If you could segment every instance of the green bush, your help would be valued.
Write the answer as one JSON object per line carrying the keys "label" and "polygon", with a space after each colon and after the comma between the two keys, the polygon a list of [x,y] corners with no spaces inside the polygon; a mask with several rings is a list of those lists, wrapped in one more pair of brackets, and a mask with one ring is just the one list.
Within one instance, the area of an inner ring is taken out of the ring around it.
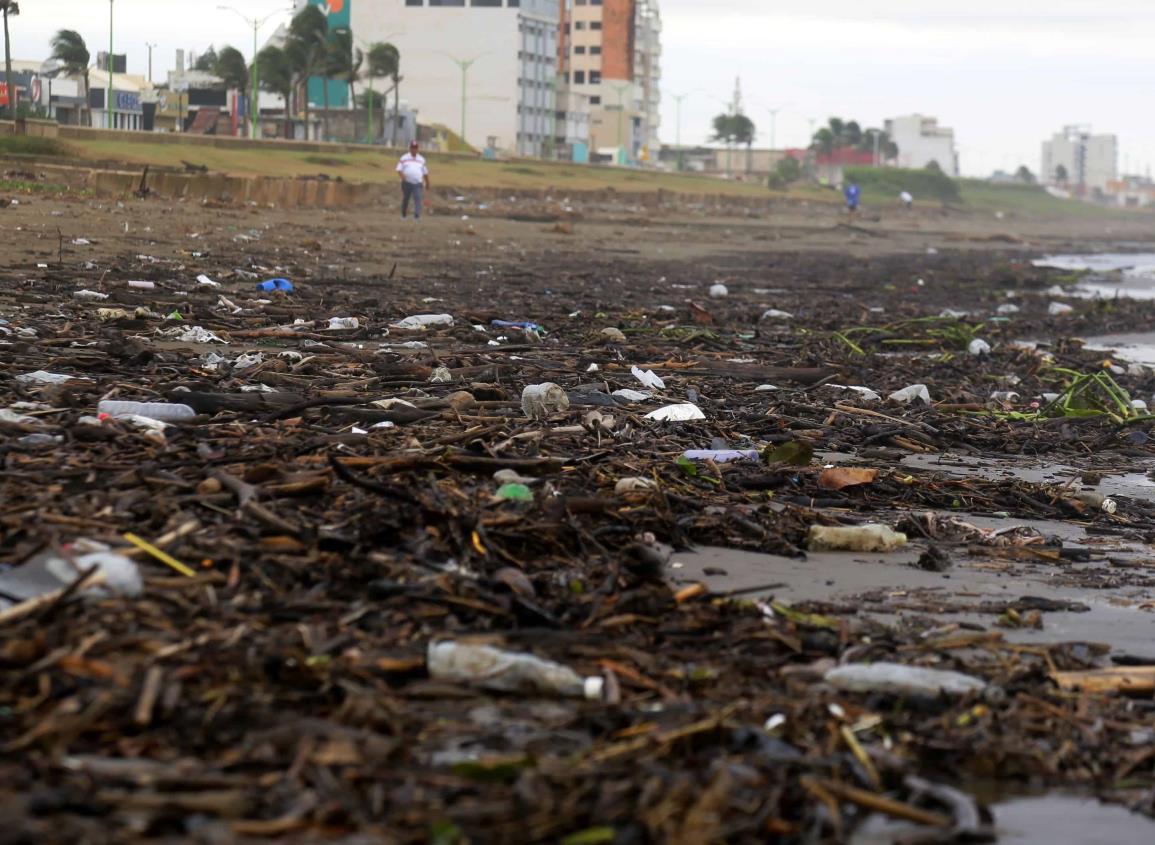
{"label": "green bush", "polygon": [[916,199],[933,199],[948,203],[960,202],[960,188],[958,182],[942,173],[929,170],[913,170],[893,168],[875,168],[858,167],[844,169],[844,182],[856,182],[864,193],[895,198],[903,191],[909,191]]}

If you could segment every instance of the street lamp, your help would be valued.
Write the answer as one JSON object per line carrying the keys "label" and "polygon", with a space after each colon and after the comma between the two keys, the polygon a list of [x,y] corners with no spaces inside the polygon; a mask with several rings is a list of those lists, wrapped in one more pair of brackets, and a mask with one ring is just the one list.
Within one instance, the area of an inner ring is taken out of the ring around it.
{"label": "street lamp", "polygon": [[462,78],[460,135],[462,143],[468,144],[465,136],[466,126],[467,94],[467,78],[468,72],[473,64],[489,53],[483,53],[471,59],[461,59],[447,53],[443,52],[441,54],[445,56],[455,63],[461,70]]}
{"label": "street lamp", "polygon": [[258,51],[258,39],[259,29],[272,18],[277,15],[284,13],[288,9],[278,9],[261,18],[254,18],[247,16],[234,7],[219,5],[218,10],[234,12],[253,28],[253,56],[250,69],[251,79],[250,118],[250,137],[256,140],[258,133],[259,66],[257,59]]}
{"label": "street lamp", "polygon": [[148,48],[148,80],[150,84],[153,82],[153,65],[152,61],[154,48],[158,46],[156,43],[146,42],[145,46]]}
{"label": "street lamp", "polygon": [[110,8],[109,48],[107,64],[108,83],[106,109],[108,128],[113,130],[114,126],[113,89],[113,75],[114,69],[113,46],[113,34],[114,20],[113,16],[114,0],[109,0]]}
{"label": "street lamp", "polygon": [[623,153],[625,148],[624,139],[624,130],[623,126],[624,118],[624,106],[623,97],[624,93],[632,87],[632,83],[627,82],[616,85],[611,85],[610,88],[616,92],[618,101],[618,128],[617,135],[619,151],[620,164],[625,164],[625,157]]}
{"label": "street lamp", "polygon": [[678,171],[684,170],[684,156],[682,148],[681,135],[682,103],[691,95],[687,94],[671,95],[676,102],[676,131],[677,167]]}

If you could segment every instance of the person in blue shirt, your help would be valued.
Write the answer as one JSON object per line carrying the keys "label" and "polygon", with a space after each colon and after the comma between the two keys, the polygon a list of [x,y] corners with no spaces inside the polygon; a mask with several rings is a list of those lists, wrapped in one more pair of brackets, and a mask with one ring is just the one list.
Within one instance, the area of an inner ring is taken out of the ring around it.
{"label": "person in blue shirt", "polygon": [[851,183],[846,186],[844,190],[848,211],[853,216],[858,209],[861,192],[859,186],[855,183]]}

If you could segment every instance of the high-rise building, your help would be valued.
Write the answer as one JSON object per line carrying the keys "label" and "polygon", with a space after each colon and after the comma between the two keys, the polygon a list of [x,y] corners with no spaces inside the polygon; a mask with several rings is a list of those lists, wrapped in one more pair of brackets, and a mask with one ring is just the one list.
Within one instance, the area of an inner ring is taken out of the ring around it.
{"label": "high-rise building", "polygon": [[1090,126],[1067,125],[1049,141],[1044,142],[1042,148],[1042,164],[1040,178],[1043,183],[1068,186],[1080,195],[1105,192],[1109,184],[1118,178],[1118,146],[1117,137],[1113,135],[1093,135]]}
{"label": "high-rise building", "polygon": [[956,177],[960,174],[953,130],[939,126],[936,118],[916,114],[886,120],[884,129],[898,148],[897,166],[910,169],[924,169],[932,162],[936,162],[946,175]]}
{"label": "high-rise building", "polygon": [[561,20],[559,56],[560,84],[567,90],[589,97],[591,113],[590,142],[596,152],[614,157],[619,163],[646,160],[659,149],[661,26],[657,0],[603,0],[596,2],[581,0],[560,0]]}
{"label": "high-rise building", "polygon": [[401,77],[400,97],[419,112],[422,124],[441,124],[460,134],[473,147],[498,153],[531,156],[550,155],[555,136],[559,11],[559,0],[346,0],[324,4],[328,8],[339,7],[348,13],[355,42],[362,50],[376,42],[393,43],[400,51]]}

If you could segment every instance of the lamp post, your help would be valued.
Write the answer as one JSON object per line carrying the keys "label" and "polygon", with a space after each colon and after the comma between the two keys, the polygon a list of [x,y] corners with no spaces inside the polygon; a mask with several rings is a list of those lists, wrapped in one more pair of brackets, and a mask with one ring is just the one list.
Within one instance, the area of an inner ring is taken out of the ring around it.
{"label": "lamp post", "polygon": [[466,117],[468,96],[467,89],[467,80],[468,72],[474,63],[488,53],[483,53],[471,59],[461,59],[446,53],[441,53],[460,67],[462,77],[461,106],[460,135],[462,143],[467,143],[465,134],[466,130]]}
{"label": "lamp post", "polygon": [[258,40],[259,29],[273,17],[286,11],[285,9],[278,9],[261,18],[249,17],[232,6],[219,5],[217,10],[234,12],[253,28],[253,56],[250,67],[250,76],[251,92],[249,109],[250,113],[250,137],[255,140],[258,135],[258,115],[259,85]]}
{"label": "lamp post", "polygon": [[681,94],[679,95],[671,95],[676,103],[676,134],[677,162],[677,170],[681,172],[684,168],[684,154],[682,149],[681,134],[682,108],[683,101],[689,97],[689,94]]}
{"label": "lamp post", "polygon": [[148,80],[150,84],[153,82],[153,65],[152,61],[154,48],[157,47],[157,43],[146,42],[146,46],[148,50]]}

